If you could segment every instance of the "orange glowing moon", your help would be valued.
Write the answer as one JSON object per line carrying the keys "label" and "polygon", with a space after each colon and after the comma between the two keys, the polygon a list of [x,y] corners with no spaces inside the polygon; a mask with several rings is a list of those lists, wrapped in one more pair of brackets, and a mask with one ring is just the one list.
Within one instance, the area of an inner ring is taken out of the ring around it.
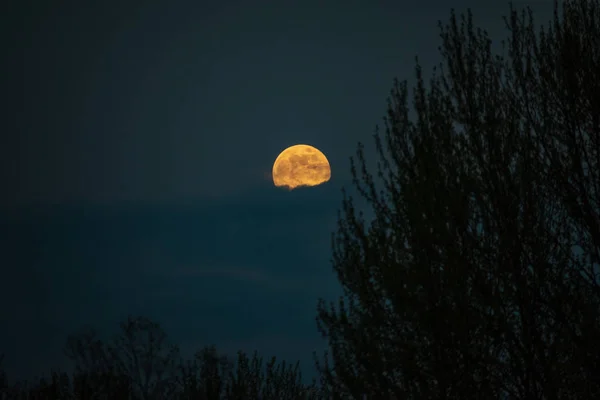
{"label": "orange glowing moon", "polygon": [[323,183],[329,181],[331,174],[330,165],[325,155],[316,148],[309,145],[298,144],[287,148],[279,154],[274,163],[272,171],[273,182],[275,186],[288,188],[290,190],[304,186],[315,186]]}

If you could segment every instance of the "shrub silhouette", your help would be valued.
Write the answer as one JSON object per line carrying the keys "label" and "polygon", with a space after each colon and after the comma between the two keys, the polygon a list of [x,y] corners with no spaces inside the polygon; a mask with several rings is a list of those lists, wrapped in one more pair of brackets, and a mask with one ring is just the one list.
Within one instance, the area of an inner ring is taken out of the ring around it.
{"label": "shrub silhouette", "polygon": [[218,354],[214,345],[200,349],[190,361],[180,358],[178,347],[168,344],[166,334],[158,324],[144,317],[129,318],[121,324],[121,331],[109,343],[99,339],[92,329],[68,337],[64,352],[73,361],[74,369],[72,374],[53,372],[49,380],[45,379],[32,383],[23,382],[9,385],[2,374],[0,378],[2,393],[6,399],[105,399],[156,400],[160,399],[193,400],[252,399],[275,400],[317,399],[318,390],[315,383],[308,385],[303,384],[298,365],[290,366],[273,358],[266,363],[255,353],[250,357],[240,350],[235,361]]}

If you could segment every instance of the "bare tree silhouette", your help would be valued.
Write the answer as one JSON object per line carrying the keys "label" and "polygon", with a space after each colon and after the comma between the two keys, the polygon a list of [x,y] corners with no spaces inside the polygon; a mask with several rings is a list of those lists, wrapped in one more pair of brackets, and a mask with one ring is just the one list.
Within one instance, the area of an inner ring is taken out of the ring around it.
{"label": "bare tree silhouette", "polygon": [[214,346],[208,346],[198,351],[191,360],[185,360],[180,357],[178,348],[168,343],[166,334],[158,324],[144,317],[130,317],[121,324],[121,331],[109,342],[101,341],[93,329],[88,328],[77,334],[69,336],[65,348],[65,353],[73,361],[74,371],[72,375],[62,372],[52,372],[50,378],[32,382],[21,382],[10,385],[0,369],[0,400],[11,399],[69,399],[86,400],[90,399],[109,400],[121,399],[136,400],[162,399],[189,400],[230,400],[245,399],[268,400],[309,400],[322,398],[315,382],[308,386],[303,383],[298,364],[288,365],[284,362],[277,362],[274,357],[265,364],[256,352],[250,357],[240,350],[235,361],[219,354]]}
{"label": "bare tree silhouette", "polygon": [[510,34],[502,55],[493,55],[487,32],[474,28],[470,11],[458,21],[453,11],[448,25],[440,27],[444,62],[426,87],[418,61],[413,99],[416,120],[409,118],[406,82],[396,82],[389,101],[385,133],[374,133],[379,165],[376,171],[369,171],[361,143],[351,165],[354,185],[375,216],[369,222],[346,193],[333,242],[333,266],[345,292],[337,304],[319,301],[317,321],[321,334],[328,339],[330,350],[324,360],[316,360],[323,384],[331,398],[468,399],[587,399],[600,397],[600,301],[599,275],[600,221],[600,4],[594,0],[567,0],[560,9],[555,1],[555,16],[549,27],[536,33],[532,11],[518,13],[511,5],[506,24]]}
{"label": "bare tree silhouette", "polygon": [[69,337],[65,349],[65,353],[74,363],[77,376],[77,390],[82,392],[86,391],[107,392],[130,390],[137,398],[145,400],[167,398],[173,395],[175,389],[174,382],[179,361],[178,347],[167,344],[167,335],[158,324],[142,317],[134,318],[130,317],[121,324],[121,331],[111,342],[107,344],[98,339],[93,331],[89,330]]}

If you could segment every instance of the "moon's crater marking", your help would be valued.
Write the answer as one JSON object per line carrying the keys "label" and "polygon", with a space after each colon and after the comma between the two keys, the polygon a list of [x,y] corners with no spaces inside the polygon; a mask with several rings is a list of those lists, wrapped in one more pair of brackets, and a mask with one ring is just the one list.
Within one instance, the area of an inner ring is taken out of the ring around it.
{"label": "moon's crater marking", "polygon": [[288,188],[290,190],[304,186],[316,186],[328,181],[331,176],[331,170],[330,165],[325,155],[320,151],[314,147],[307,145],[299,144],[287,148],[279,154],[273,165],[272,175],[275,186]]}

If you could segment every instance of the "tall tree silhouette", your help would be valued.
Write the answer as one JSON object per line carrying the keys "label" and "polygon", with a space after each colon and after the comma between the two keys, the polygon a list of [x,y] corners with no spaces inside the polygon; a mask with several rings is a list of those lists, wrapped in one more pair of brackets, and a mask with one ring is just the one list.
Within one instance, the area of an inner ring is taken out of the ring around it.
{"label": "tall tree silhouette", "polygon": [[362,398],[364,394],[380,398],[424,399],[600,399],[600,81],[600,3],[596,0],[567,0],[560,9],[556,1],[554,18],[546,28],[536,31],[531,10],[519,12],[512,7],[505,20],[509,35],[501,54],[493,54],[487,32],[474,28],[470,11],[458,21],[453,11],[448,25],[440,25],[442,64],[426,87],[418,61],[413,101],[416,118],[409,118],[407,83],[394,82],[383,133],[374,134],[378,160],[376,171],[369,170],[361,143],[351,164],[354,185],[375,216],[369,221],[346,193],[333,242],[333,267],[345,292],[337,304],[319,301],[317,321],[320,332],[328,339],[330,351],[317,366],[332,398]]}

